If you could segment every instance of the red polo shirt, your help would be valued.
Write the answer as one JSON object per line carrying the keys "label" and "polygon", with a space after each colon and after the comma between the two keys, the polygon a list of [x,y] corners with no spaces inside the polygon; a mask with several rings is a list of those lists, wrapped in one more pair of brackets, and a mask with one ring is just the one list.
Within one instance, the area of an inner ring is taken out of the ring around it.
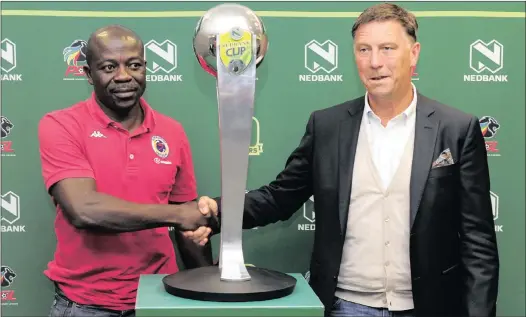
{"label": "red polo shirt", "polygon": [[[40,120],[38,133],[44,182],[47,190],[55,183],[65,178],[88,177],[96,181],[98,191],[131,202],[150,204],[166,204],[170,201],[181,202],[197,198],[196,185],[189,143],[181,123],[155,111],[141,98],[141,102],[145,115],[143,124],[131,134],[105,115],[93,96],[70,107],[47,114]],[[173,246],[167,228],[161,228],[115,234],[96,233],[75,228],[65,218],[60,207],[57,207],[55,226],[57,242],[54,258],[44,272],[47,277],[58,283],[65,295],[76,303],[97,305],[116,310],[134,309],[139,274],[172,274],[178,271]]]}

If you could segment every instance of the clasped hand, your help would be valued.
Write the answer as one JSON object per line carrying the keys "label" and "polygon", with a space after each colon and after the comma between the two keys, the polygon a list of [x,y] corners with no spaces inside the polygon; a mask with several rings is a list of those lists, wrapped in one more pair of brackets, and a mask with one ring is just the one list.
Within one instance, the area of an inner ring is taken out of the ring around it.
{"label": "clasped hand", "polygon": [[[195,243],[204,246],[208,241],[209,236],[211,232],[211,228],[204,226],[200,226],[194,231],[184,231],[182,232],[185,237],[192,240]],[[202,196],[199,200],[197,206],[202,215],[206,217],[213,216],[217,217],[218,211],[218,206],[216,201],[207,196]]]}

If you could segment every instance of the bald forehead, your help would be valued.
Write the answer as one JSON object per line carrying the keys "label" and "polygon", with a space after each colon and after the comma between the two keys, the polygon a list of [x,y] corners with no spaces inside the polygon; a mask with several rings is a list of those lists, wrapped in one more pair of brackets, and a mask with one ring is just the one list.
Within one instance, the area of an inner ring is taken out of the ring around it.
{"label": "bald forehead", "polygon": [[97,60],[104,59],[104,55],[111,54],[111,55],[129,52],[127,53],[137,52],[142,58],[143,52],[143,44],[140,38],[132,31],[123,27],[117,26],[110,26],[99,29],[92,34],[88,42],[88,49],[90,57],[90,60],[93,59]]}
{"label": "bald forehead", "polygon": [[127,35],[107,34],[102,33],[95,36],[93,40],[93,45],[99,49],[103,49],[111,47],[115,49],[134,48],[142,47],[141,40],[131,35]]}
{"label": "bald forehead", "polygon": [[92,36],[95,36],[102,35],[102,36],[110,34],[115,35],[128,35],[132,36],[136,38],[140,38],[139,37],[135,32],[130,29],[127,28],[120,25],[107,25],[109,26],[102,27],[96,30],[96,31],[92,33]]}
{"label": "bald forehead", "polygon": [[121,44],[125,46],[132,47],[136,45],[142,45],[141,41],[137,34],[130,30],[122,27],[116,26],[110,26],[95,31],[90,39],[94,44],[107,46],[111,44]]}

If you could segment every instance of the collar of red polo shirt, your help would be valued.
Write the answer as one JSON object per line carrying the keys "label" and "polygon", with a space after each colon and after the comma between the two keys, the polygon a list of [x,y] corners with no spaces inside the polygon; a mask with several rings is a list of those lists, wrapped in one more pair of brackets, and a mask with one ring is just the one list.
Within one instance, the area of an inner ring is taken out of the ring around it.
{"label": "collar of red polo shirt", "polygon": [[[91,97],[87,101],[89,111],[93,118],[98,122],[104,127],[112,125],[116,126],[122,129],[120,123],[114,121],[109,117],[105,114],[98,102],[96,96],[93,91]],[[144,120],[141,126],[140,130],[144,129],[146,131],[152,131],[155,125],[155,116],[154,112],[150,106],[142,96],[140,99],[140,104],[143,110],[144,114]]]}

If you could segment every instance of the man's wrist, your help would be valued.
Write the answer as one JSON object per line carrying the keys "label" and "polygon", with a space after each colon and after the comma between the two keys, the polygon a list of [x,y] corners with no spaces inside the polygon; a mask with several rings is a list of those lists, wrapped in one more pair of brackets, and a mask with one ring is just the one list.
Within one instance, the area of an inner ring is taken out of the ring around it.
{"label": "man's wrist", "polygon": [[190,216],[189,211],[191,209],[196,209],[197,213],[197,203],[194,201],[188,201],[188,202],[173,204],[169,207],[172,207],[170,211],[169,218],[169,222],[175,227],[181,227],[189,221],[188,217]]}

